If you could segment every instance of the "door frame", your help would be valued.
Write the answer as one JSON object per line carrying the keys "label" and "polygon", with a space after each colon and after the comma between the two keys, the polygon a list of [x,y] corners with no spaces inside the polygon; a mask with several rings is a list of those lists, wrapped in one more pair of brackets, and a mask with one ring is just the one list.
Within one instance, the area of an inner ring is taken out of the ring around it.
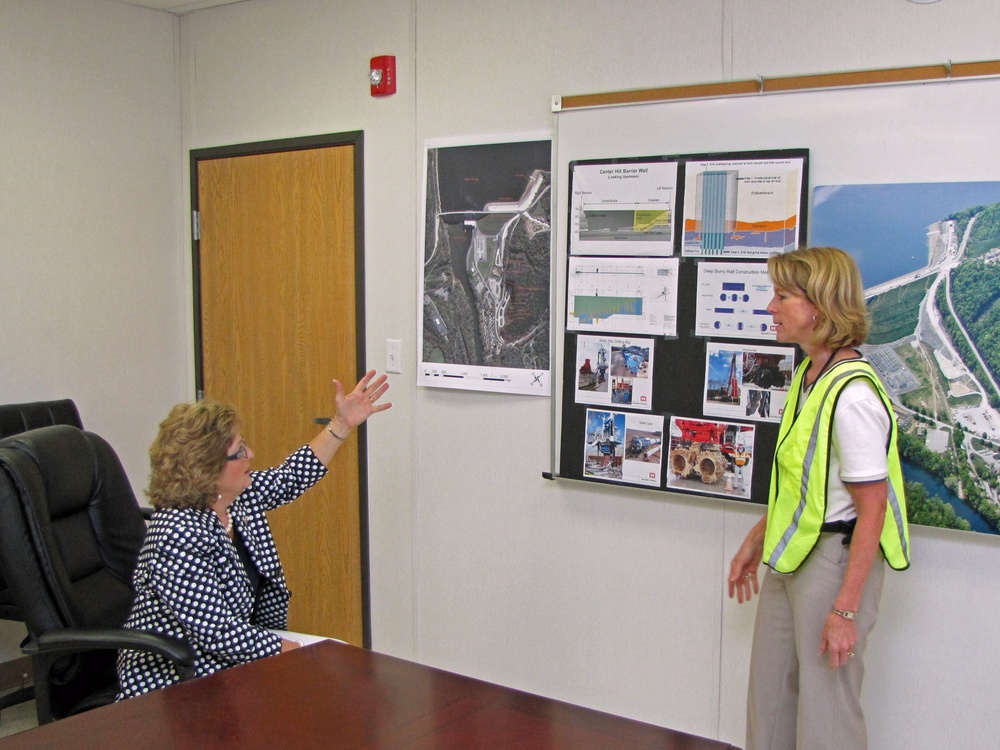
{"label": "door frame", "polygon": [[[354,208],[356,351],[356,379],[360,379],[366,371],[364,245],[364,144],[363,131],[348,132],[263,141],[190,150],[190,163],[192,235],[192,256],[195,388],[199,400],[204,394],[204,378],[202,348],[202,317],[201,296],[198,168],[200,161],[348,145],[353,147],[354,195]],[[363,647],[371,649],[370,554],[368,508],[367,426],[364,422],[356,431],[358,443],[359,515],[362,631]]]}

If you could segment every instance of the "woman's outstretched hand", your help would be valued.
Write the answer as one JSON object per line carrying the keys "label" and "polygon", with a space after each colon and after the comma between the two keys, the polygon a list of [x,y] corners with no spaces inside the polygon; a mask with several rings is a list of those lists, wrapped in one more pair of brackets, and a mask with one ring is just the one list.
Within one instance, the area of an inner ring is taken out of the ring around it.
{"label": "woman's outstretched hand", "polygon": [[373,414],[390,409],[390,402],[381,403],[380,399],[389,387],[386,374],[376,377],[376,370],[370,370],[364,375],[351,392],[346,393],[343,385],[338,379],[333,381],[336,391],[336,411],[325,428],[310,442],[310,446],[315,454],[324,465],[329,467],[332,459],[342,445],[347,442],[355,428],[364,422]]}
{"label": "woman's outstretched hand", "polygon": [[333,381],[336,391],[336,412],[335,419],[339,418],[347,428],[353,429],[367,420],[372,414],[387,410],[393,405],[389,402],[379,403],[380,398],[384,395],[389,387],[387,375],[383,374],[376,377],[376,370],[370,370],[361,379],[350,393],[346,393],[343,385],[338,379]]}

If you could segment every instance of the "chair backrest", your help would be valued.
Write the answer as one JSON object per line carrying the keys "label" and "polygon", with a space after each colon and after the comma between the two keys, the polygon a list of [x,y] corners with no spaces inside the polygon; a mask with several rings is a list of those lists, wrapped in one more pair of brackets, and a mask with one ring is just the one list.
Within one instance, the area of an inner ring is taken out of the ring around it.
{"label": "chair backrest", "polygon": [[69,399],[0,405],[0,439],[16,434],[40,427],[56,424],[67,424],[82,429],[83,427],[79,412],[73,400]]}
{"label": "chair backrest", "polygon": [[[79,412],[73,400],[69,399],[9,404],[0,404],[0,439],[40,427],[57,424],[66,424],[82,429],[83,427]],[[20,621],[23,619],[1,574],[0,575],[0,619]]]}
{"label": "chair backrest", "polygon": [[0,568],[10,577],[9,584],[17,600],[24,608],[23,615],[30,634],[37,636],[57,627],[120,627],[128,617],[134,596],[130,582],[145,533],[144,521],[125,471],[113,449],[99,436],[65,425],[54,425],[25,432],[0,442],[0,468],[8,476],[11,497],[5,489],[0,506]]}
{"label": "chair backrest", "polygon": [[[99,436],[65,425],[53,425],[0,440],[0,568],[31,636],[35,637],[64,628],[114,628],[123,626],[134,599],[131,580],[145,532],[145,524],[125,471],[113,449]],[[71,705],[96,687],[94,683],[114,681],[114,651],[104,651],[67,657],[59,668],[52,699],[55,712],[61,711],[60,704]]]}

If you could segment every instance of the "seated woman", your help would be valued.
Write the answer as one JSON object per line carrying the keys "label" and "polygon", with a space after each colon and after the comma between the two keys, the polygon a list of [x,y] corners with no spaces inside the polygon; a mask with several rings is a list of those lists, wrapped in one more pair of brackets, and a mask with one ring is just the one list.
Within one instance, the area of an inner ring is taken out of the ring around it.
{"label": "seated woman", "polygon": [[[296,499],[326,474],[329,463],[352,430],[374,413],[390,409],[391,403],[377,404],[388,387],[386,376],[368,372],[346,396],[341,382],[336,381],[336,414],[311,442],[293,453],[280,467],[258,471],[249,470],[253,453],[244,442],[234,406],[205,401],[174,406],[150,449],[152,471],[148,493],[155,509],[132,581],[137,595],[125,627],[175,636],[187,640],[198,653],[196,672],[199,676],[295,648],[299,645],[270,631],[287,629],[289,594],[265,512]],[[171,661],[148,652],[122,650],[118,657],[119,699],[135,696],[179,680]]]}

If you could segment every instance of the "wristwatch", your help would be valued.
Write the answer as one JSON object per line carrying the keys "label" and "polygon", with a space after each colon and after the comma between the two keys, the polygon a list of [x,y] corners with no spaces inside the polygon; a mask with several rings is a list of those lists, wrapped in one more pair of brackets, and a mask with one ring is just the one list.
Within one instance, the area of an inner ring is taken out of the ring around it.
{"label": "wristwatch", "polygon": [[856,611],[852,611],[839,609],[834,606],[831,608],[831,612],[839,616],[849,620],[855,620],[858,614]]}

